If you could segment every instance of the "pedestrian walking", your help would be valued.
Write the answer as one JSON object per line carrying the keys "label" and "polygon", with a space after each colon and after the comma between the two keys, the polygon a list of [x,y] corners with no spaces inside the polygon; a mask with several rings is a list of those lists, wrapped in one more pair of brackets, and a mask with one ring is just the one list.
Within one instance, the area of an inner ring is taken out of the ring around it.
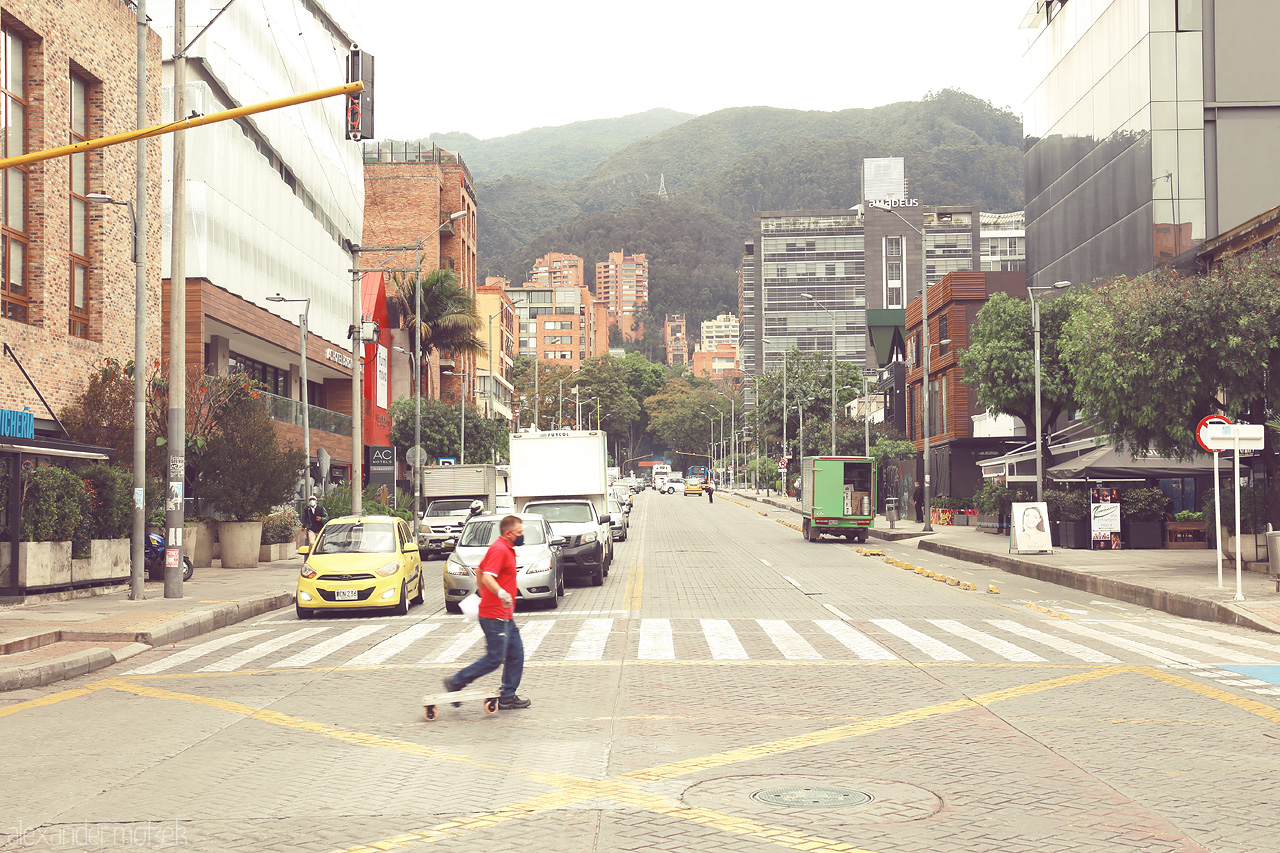
{"label": "pedestrian walking", "polygon": [[313,545],[318,535],[329,518],[324,508],[319,504],[317,496],[313,494],[309,499],[303,515],[303,525],[306,531],[308,545]]}
{"label": "pedestrian walking", "polygon": [[709,479],[704,486],[704,491],[708,498],[708,503],[713,503],[713,496],[715,491],[715,487]]}
{"label": "pedestrian walking", "polygon": [[515,548],[523,544],[523,522],[518,516],[507,515],[499,523],[499,536],[489,547],[477,570],[480,596],[479,623],[485,638],[486,652],[481,658],[454,674],[443,679],[445,690],[451,692],[459,691],[472,682],[502,666],[503,672],[497,707],[503,710],[529,708],[532,702],[515,694],[521,680],[524,661],[523,643],[514,620],[514,602],[517,591],[517,564]]}
{"label": "pedestrian walking", "polygon": [[920,481],[916,480],[912,498],[915,508],[916,521],[923,524],[924,498],[924,491]]}

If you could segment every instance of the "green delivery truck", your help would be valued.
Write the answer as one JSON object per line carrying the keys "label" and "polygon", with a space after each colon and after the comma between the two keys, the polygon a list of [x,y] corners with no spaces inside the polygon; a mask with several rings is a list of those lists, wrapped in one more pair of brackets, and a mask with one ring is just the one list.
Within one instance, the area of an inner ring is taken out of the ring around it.
{"label": "green delivery truck", "polygon": [[875,485],[875,460],[868,457],[844,456],[817,456],[802,458],[801,466],[802,535],[810,542],[817,542],[824,533],[864,543],[874,522],[876,502]]}

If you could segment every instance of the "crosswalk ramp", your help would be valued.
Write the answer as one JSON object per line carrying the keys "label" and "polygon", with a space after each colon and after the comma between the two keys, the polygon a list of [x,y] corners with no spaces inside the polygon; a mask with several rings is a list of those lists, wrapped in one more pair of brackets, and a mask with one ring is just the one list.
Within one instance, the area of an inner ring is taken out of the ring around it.
{"label": "crosswalk ramp", "polygon": [[[1143,664],[1195,669],[1223,665],[1280,664],[1280,643],[1196,624],[1123,621],[897,619],[835,620],[617,618],[603,615],[524,619],[519,623],[527,661],[577,663],[623,660],[643,662],[717,661],[903,661],[912,663],[1043,664]],[[422,619],[416,623],[346,620],[327,626],[299,626],[294,623],[259,623],[246,630],[232,631],[145,662],[125,672],[127,676],[348,667],[369,667],[461,663],[478,657],[484,645],[481,629],[454,617]],[[1259,681],[1255,692],[1280,695],[1280,689]]]}

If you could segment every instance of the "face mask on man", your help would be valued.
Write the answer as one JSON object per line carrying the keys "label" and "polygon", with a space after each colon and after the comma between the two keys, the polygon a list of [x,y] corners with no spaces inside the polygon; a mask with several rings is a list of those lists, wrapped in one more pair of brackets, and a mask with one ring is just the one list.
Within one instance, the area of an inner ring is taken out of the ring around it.
{"label": "face mask on man", "polygon": [[525,540],[524,534],[522,532],[520,535],[516,536],[513,542],[513,547],[519,547],[523,545]]}

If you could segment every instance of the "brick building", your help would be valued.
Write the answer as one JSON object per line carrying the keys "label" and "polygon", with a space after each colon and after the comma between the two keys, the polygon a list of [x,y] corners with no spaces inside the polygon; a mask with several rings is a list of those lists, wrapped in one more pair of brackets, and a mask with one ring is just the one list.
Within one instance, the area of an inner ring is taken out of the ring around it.
{"label": "brick building", "polygon": [[597,297],[606,303],[609,321],[618,325],[624,340],[635,340],[643,336],[643,328],[637,317],[641,306],[647,304],[649,275],[647,259],[644,254],[627,255],[622,252],[611,252],[608,260],[596,264],[595,290]]}
{"label": "brick building", "polygon": [[585,360],[608,351],[599,349],[602,335],[607,348],[607,328],[600,323],[606,318],[586,286],[540,286],[530,283],[520,287],[507,287],[506,292],[514,308],[518,324],[518,354],[572,369],[578,369]]}
{"label": "brick building", "polygon": [[[477,289],[476,198],[470,173],[461,157],[434,146],[400,142],[366,143],[364,150],[365,201],[362,245],[372,247],[411,246],[423,239],[421,266],[424,275],[438,268],[452,268],[464,290],[474,298]],[[425,355],[424,388],[432,398],[458,399],[464,383],[468,401],[476,401],[476,356],[435,352]],[[411,250],[363,251],[360,256],[361,269],[381,268],[394,274],[414,276],[415,250]],[[403,330],[390,331],[388,341],[409,350],[412,337]],[[448,225],[450,215],[464,211],[466,216]]]}
{"label": "brick building", "polygon": [[[3,268],[0,272],[0,338],[12,351],[55,413],[76,398],[97,364],[107,358],[132,361],[135,341],[135,268],[132,255],[132,220],[124,207],[90,204],[86,195],[96,192],[132,201],[136,185],[136,143],[127,143],[72,157],[8,168],[2,226]],[[5,113],[4,156],[12,156],[130,130],[136,126],[137,36],[136,13],[120,0],[82,0],[71,15],[62,5],[39,2],[5,2],[0,23],[0,91]],[[159,354],[161,319],[161,143],[154,139],[147,144],[147,306],[146,343],[148,359]],[[56,425],[11,357],[0,357],[0,409],[32,410],[38,434],[54,434]],[[160,124],[161,38],[148,31],[148,124]]]}
{"label": "brick building", "polygon": [[713,350],[699,346],[692,355],[691,368],[694,376],[730,383],[735,386],[741,374],[738,359],[738,346],[727,343],[719,343]]}
{"label": "brick building", "polygon": [[535,285],[557,287],[563,286],[586,287],[585,266],[582,258],[572,254],[556,253],[549,253],[536,260],[527,277],[527,282]]}

